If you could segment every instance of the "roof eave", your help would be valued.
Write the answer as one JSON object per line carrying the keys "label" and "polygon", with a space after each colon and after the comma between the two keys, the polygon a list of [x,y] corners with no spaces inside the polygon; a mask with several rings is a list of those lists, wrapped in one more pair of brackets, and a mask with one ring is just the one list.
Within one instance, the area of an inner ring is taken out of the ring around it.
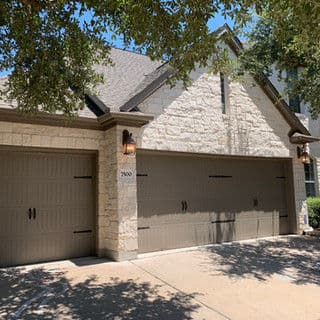
{"label": "roof eave", "polygon": [[[289,137],[293,135],[296,132],[306,135],[311,136],[310,132],[308,130],[301,122],[290,108],[266,75],[261,73],[252,76],[255,80],[260,86],[264,92],[269,98],[273,103],[289,125],[290,125],[291,129],[289,133]],[[244,48],[241,42],[233,33],[230,27],[226,24],[218,29],[219,34],[222,38],[224,34],[230,35],[225,40],[226,42],[234,52],[238,56]]]}
{"label": "roof eave", "polygon": [[60,127],[76,128],[98,130],[103,130],[102,126],[98,123],[97,118],[77,117],[71,119],[63,115],[45,113],[40,111],[31,117],[25,114],[23,114],[14,109],[0,108],[0,121],[20,123],[44,125]]}
{"label": "roof eave", "polygon": [[85,102],[88,108],[98,117],[99,117],[110,112],[110,108],[105,105],[96,95],[89,94],[85,94]]}
{"label": "roof eave", "polygon": [[166,82],[169,77],[173,74],[173,70],[167,70],[164,72],[157,78],[153,81],[146,87],[137,94],[131,98],[124,104],[120,107],[120,111],[123,112],[129,112],[133,110],[148,97],[153,93]]}
{"label": "roof eave", "polygon": [[128,126],[133,127],[139,127],[139,128],[147,124],[154,119],[154,116],[152,115],[140,113],[124,112],[111,112],[109,113],[99,117],[98,120],[99,124],[104,128],[102,129],[108,129],[116,125]]}
{"label": "roof eave", "polygon": [[304,144],[309,143],[316,142],[320,141],[320,139],[319,137],[315,137],[310,135],[307,135],[296,132],[290,138],[290,142],[293,144]]}

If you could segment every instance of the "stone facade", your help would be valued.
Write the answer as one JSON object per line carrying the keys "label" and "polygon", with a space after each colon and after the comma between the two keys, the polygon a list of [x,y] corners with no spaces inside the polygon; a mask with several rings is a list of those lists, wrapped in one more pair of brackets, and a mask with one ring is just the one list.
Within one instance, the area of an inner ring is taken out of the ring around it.
{"label": "stone facade", "polygon": [[[147,98],[139,107],[142,112],[154,115],[155,119],[143,128],[114,124],[105,130],[71,128],[46,125],[16,123],[4,121],[0,122],[0,147],[20,148],[27,147],[56,150],[63,149],[95,152],[97,156],[97,205],[96,215],[97,255],[108,256],[116,260],[124,260],[136,258],[138,249],[137,219],[136,157],[124,155],[122,148],[122,133],[124,129],[129,130],[137,141],[139,149],[143,149],[195,153],[217,155],[271,157],[291,159],[293,165],[294,189],[297,232],[301,232],[307,225],[303,166],[297,158],[296,147],[289,142],[288,134],[290,127],[267,97],[257,85],[253,85],[253,79],[248,78],[242,83],[231,83],[226,85],[226,112],[222,113],[220,85],[219,77],[211,75],[204,68],[192,73],[193,83],[186,91],[179,82],[172,90],[165,84]],[[122,177],[123,170],[131,173],[131,177]]]}
{"label": "stone facade", "polygon": [[[108,216],[108,226],[104,227],[107,251],[101,254],[110,256],[116,260],[128,260],[136,257],[138,248],[137,227],[137,208],[136,185],[136,160],[135,156],[123,155],[122,136],[123,130],[129,128],[121,126],[116,126],[106,131],[106,137],[107,152],[105,153],[106,163],[106,170],[102,173],[105,177],[106,186],[106,212]],[[125,171],[133,174],[129,177],[121,177],[121,173]],[[138,130],[133,128],[129,131],[134,134]]]}
{"label": "stone facade", "polygon": [[[296,115],[303,124],[309,131],[312,135],[316,137],[320,137],[320,119],[312,119],[311,115],[309,111],[309,105],[301,101],[300,106],[300,113],[296,113]],[[314,162],[315,182],[315,190],[316,196],[320,196],[320,142],[315,142],[310,144],[310,153],[312,158]],[[285,90],[286,85],[283,80],[278,79],[277,74],[274,67],[273,69],[274,71],[270,78],[271,81],[276,88],[286,101],[288,104],[289,100],[288,96]],[[286,75],[284,71],[281,76],[284,78]],[[298,72],[303,71],[299,67]]]}

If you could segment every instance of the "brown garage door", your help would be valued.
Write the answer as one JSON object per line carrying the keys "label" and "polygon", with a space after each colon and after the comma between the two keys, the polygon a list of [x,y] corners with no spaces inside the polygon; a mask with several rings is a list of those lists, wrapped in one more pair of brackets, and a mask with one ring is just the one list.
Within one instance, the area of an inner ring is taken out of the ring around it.
{"label": "brown garage door", "polygon": [[90,255],[93,253],[94,217],[94,183],[93,178],[94,166],[93,155],[76,154],[19,152],[0,151],[0,266],[6,266]]}
{"label": "brown garage door", "polygon": [[289,229],[286,188],[287,182],[287,170],[285,161],[275,160],[242,160],[229,158],[225,159],[216,159],[160,155],[138,154],[137,159],[138,199],[138,218],[139,252],[145,252],[235,240],[269,236],[288,233]]}

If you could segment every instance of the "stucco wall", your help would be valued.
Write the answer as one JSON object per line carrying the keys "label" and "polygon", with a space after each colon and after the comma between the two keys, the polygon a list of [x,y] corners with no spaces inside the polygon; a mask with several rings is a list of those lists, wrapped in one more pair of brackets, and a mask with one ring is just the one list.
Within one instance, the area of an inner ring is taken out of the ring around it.
{"label": "stucco wall", "polygon": [[138,139],[138,147],[144,149],[178,151],[183,152],[245,156],[274,157],[292,158],[293,162],[295,197],[297,220],[300,231],[304,228],[304,224],[306,212],[303,165],[296,158],[296,147],[289,142],[288,134],[290,127],[269,99],[251,77],[247,77],[243,82],[232,82],[227,87],[227,97],[226,114],[222,113],[221,105],[220,80],[218,76],[209,74],[206,69],[200,69],[192,73],[193,84],[186,90],[179,84],[171,90],[168,85],[164,85],[144,101],[139,107],[141,111],[155,115],[155,119],[143,129]]}

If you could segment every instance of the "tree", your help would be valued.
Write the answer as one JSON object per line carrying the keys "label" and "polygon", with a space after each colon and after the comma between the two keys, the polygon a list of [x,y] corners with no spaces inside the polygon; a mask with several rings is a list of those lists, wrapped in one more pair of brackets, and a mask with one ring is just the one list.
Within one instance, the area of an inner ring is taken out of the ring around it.
{"label": "tree", "polygon": [[[73,115],[84,103],[84,93],[93,93],[95,85],[103,79],[94,69],[94,63],[112,64],[109,55],[110,44],[107,39],[106,32],[122,38],[125,46],[134,44],[136,50],[145,52],[151,59],[166,59],[175,71],[171,81],[182,80],[187,86],[189,79],[188,75],[198,63],[202,67],[210,65],[215,71],[225,67],[228,63],[225,51],[219,47],[219,40],[215,33],[210,32],[207,25],[209,20],[221,14],[232,18],[235,22],[236,28],[240,31],[257,20],[256,15],[267,16],[272,23],[272,33],[274,40],[285,52],[289,50],[299,57],[304,54],[311,58],[316,51],[318,56],[320,8],[318,2],[307,0],[296,1],[254,0],[174,0],[170,1],[160,0],[116,0],[112,1],[92,0],[17,0],[7,1],[1,0],[0,5],[0,70],[10,70],[7,87],[3,93],[9,98],[17,100],[18,109],[28,112],[35,112],[39,109],[48,112],[62,111],[65,115]],[[252,71],[260,69],[254,54],[248,51],[246,65]],[[289,41],[285,31],[292,27],[293,40]],[[301,28],[310,22],[312,16],[311,25],[301,33]],[[270,55],[263,61],[273,61]],[[266,41],[261,39],[260,49]],[[310,94],[303,97],[310,100]]]}
{"label": "tree", "polygon": [[[262,72],[269,76],[273,72],[277,72],[279,80],[284,81],[286,85],[284,93],[294,97],[298,97],[303,101],[309,105],[309,110],[313,118],[318,118],[320,111],[320,38],[319,30],[320,26],[320,4],[315,1],[279,1],[279,3],[268,6],[261,13],[253,28],[247,33],[248,39],[248,44],[246,49],[242,53],[239,66],[242,72],[245,70],[253,73]],[[293,69],[299,69],[299,76],[291,77]]]}

